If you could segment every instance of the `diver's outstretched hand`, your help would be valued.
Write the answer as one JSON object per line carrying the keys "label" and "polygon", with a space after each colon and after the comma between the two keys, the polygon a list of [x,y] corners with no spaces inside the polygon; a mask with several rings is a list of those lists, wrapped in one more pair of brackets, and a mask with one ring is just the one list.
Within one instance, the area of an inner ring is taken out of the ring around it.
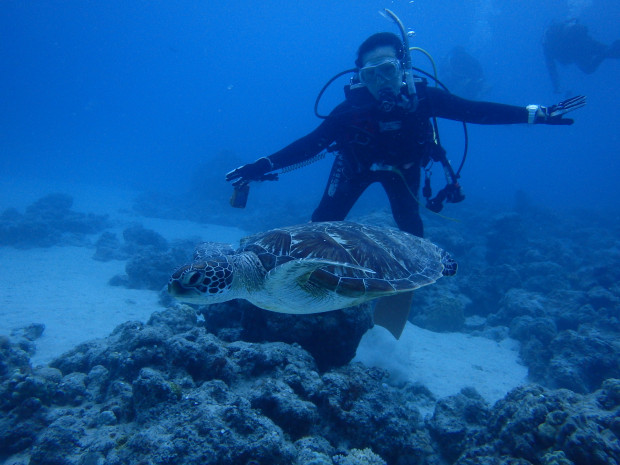
{"label": "diver's outstretched hand", "polygon": [[586,102],[586,96],[575,96],[562,101],[555,105],[549,107],[539,106],[536,113],[534,123],[537,124],[564,125],[570,125],[574,123],[574,119],[562,117],[567,113],[585,106]]}
{"label": "diver's outstretched hand", "polygon": [[249,183],[250,181],[277,180],[277,174],[266,174],[273,170],[273,164],[268,158],[264,157],[257,160],[256,162],[243,165],[227,173],[226,174],[226,181],[233,181],[233,185],[236,186]]}

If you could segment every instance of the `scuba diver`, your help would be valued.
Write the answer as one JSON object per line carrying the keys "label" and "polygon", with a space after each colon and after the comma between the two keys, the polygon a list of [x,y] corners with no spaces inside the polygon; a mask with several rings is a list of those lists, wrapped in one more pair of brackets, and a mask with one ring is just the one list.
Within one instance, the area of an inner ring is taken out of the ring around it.
{"label": "scuba diver", "polygon": [[605,59],[611,58],[616,59],[620,58],[620,40],[616,40],[609,46],[595,40],[589,35],[588,28],[576,19],[571,19],[551,24],[544,33],[542,44],[545,60],[555,93],[560,93],[560,80],[555,61],[563,65],[575,64],[584,74],[592,74]]}
{"label": "scuba diver", "polygon": [[235,206],[235,193],[231,199],[232,206],[244,207],[249,182],[277,178],[275,171],[311,160],[325,150],[335,152],[335,158],[322,199],[311,217],[312,222],[343,220],[365,189],[373,183],[380,183],[387,194],[394,219],[399,229],[423,237],[423,225],[420,217],[418,196],[422,169],[434,160],[440,162],[449,175],[449,182],[434,199],[430,198],[430,179],[427,171],[423,192],[427,200],[427,207],[436,212],[441,209],[443,201],[458,202],[464,199],[457,175],[450,167],[431,120],[435,117],[480,124],[510,124],[519,123],[565,125],[572,124],[574,120],[564,118],[564,114],[585,105],[585,97],[575,97],[553,106],[531,105],[525,107],[467,100],[435,87],[428,86],[426,80],[413,76],[407,35],[399,21],[402,39],[393,33],[383,32],[372,35],[362,43],[357,52],[355,75],[345,90],[345,100],[334,109],[316,129],[275,153],[239,167],[226,174],[226,181],[232,181],[236,192],[244,198]]}

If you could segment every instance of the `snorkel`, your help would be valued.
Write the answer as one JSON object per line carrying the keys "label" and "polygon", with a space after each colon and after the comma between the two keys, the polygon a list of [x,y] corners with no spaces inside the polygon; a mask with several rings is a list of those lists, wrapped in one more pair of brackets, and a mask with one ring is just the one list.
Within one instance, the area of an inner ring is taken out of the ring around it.
{"label": "snorkel", "polygon": [[[432,192],[430,186],[430,169],[425,168],[425,179],[423,191],[423,195],[427,198],[426,208],[433,212],[438,213],[443,207],[443,202],[456,203],[461,202],[465,197],[458,182],[467,152],[467,132],[465,123],[463,123],[465,130],[465,152],[460,166],[456,172],[453,169],[439,140],[439,136],[436,119],[432,118],[437,146],[434,159],[442,165],[446,179],[446,186],[438,192],[434,198],[431,198]],[[404,56],[402,61],[404,73],[404,81],[406,85],[412,111],[416,110],[418,103],[416,88],[414,83],[412,62],[407,31],[398,17],[390,10],[386,8],[384,15],[394,21],[400,30],[402,38],[404,50]],[[424,50],[418,49],[429,56]],[[431,61],[434,68],[434,62],[431,57]],[[435,77],[435,82],[439,82]]]}
{"label": "snorkel", "polygon": [[416,110],[418,103],[417,94],[413,76],[412,62],[409,45],[408,34],[403,24],[395,13],[386,8],[383,14],[390,19],[393,20],[399,29],[401,34],[403,45],[403,58],[402,62],[404,75],[404,81],[407,87],[407,93],[410,99],[411,108],[412,112]]}

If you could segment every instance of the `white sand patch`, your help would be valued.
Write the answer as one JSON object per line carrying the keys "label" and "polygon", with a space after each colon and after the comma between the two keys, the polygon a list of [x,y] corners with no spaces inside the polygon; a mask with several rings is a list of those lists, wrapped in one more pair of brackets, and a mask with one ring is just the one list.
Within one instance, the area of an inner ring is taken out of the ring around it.
{"label": "white sand patch", "polygon": [[[42,337],[36,341],[37,352],[32,359],[33,364],[44,364],[84,341],[107,336],[118,324],[131,320],[147,321],[153,311],[164,309],[158,304],[158,293],[150,290],[138,290],[109,285],[108,281],[116,275],[125,273],[125,261],[102,262],[91,259],[96,249],[88,247],[58,247],[22,250],[0,246],[0,334],[9,334],[11,330],[35,323],[43,323],[46,327]],[[244,233],[240,230],[212,225],[200,225],[188,222],[152,220],[143,222],[145,227],[152,228],[168,239],[196,236],[204,240],[229,242],[235,244]]]}
{"label": "white sand patch", "polygon": [[396,341],[385,328],[376,326],[363,336],[354,361],[359,361],[368,366],[374,366],[386,369],[390,374],[389,382],[398,385],[406,380],[423,384],[438,398],[456,394],[464,387],[474,387],[488,402],[493,403],[503,397],[513,388],[527,383],[527,368],[519,362],[518,342],[508,338],[498,343],[490,339],[458,333],[437,333],[420,328],[408,323],[400,339]]}
{"label": "white sand patch", "polygon": [[1,247],[0,252],[0,279],[2,283],[0,290],[0,334],[8,334],[11,330],[33,323],[43,323],[46,327],[42,337],[36,341],[37,351],[32,360],[34,364],[46,363],[81,342],[106,336],[120,323],[131,320],[145,321],[151,313],[159,308],[157,293],[152,291],[127,289],[108,285],[108,281],[112,276],[124,272],[125,263],[120,261],[101,262],[92,260],[93,249],[81,247],[58,247],[23,250]]}

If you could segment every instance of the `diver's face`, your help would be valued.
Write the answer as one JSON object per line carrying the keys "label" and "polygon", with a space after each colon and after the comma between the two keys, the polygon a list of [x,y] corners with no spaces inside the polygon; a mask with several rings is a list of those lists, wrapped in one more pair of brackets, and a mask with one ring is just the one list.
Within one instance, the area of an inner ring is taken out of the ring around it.
{"label": "diver's face", "polygon": [[394,95],[399,95],[402,84],[402,72],[400,63],[396,56],[396,50],[390,46],[380,46],[368,52],[362,56],[363,67],[360,70],[359,75],[360,79],[366,86],[375,99],[381,100],[380,93],[387,90]]}

